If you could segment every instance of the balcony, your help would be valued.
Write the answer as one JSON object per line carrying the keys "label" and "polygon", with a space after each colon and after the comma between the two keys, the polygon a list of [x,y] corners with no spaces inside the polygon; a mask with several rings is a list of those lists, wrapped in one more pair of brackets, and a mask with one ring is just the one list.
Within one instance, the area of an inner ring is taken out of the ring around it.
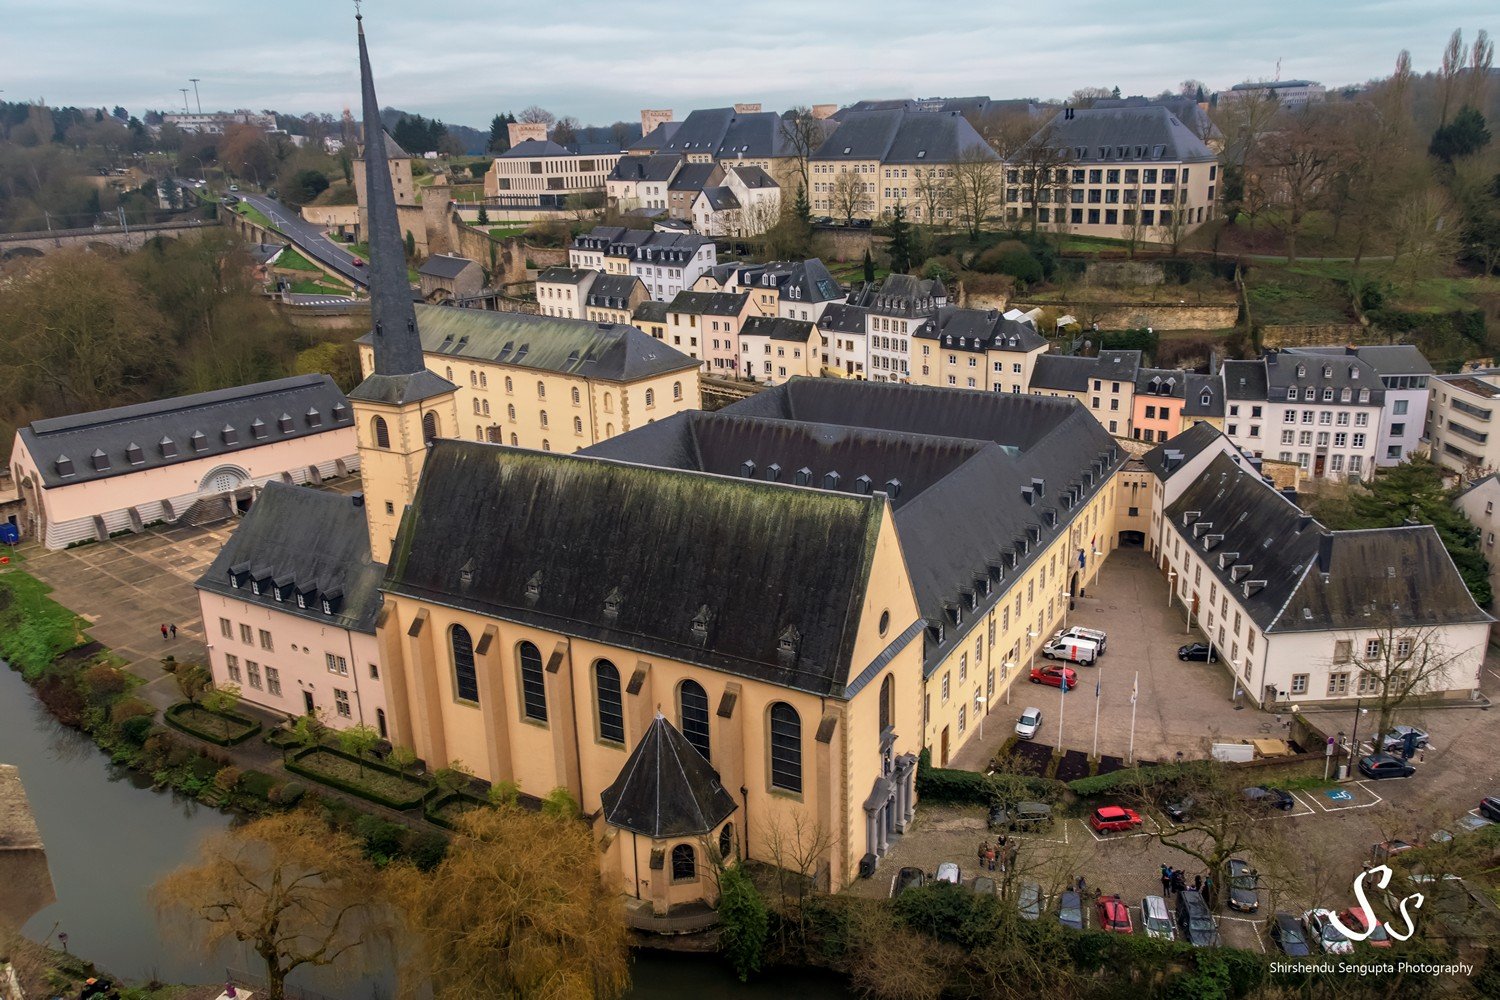
{"label": "balcony", "polygon": [[1473,430],[1455,422],[1450,419],[1448,426],[1448,430],[1452,433],[1479,444],[1484,444],[1487,440],[1487,433]]}
{"label": "balcony", "polygon": [[1476,406],[1454,397],[1452,401],[1452,407],[1456,411],[1486,422],[1490,420],[1493,411]]}

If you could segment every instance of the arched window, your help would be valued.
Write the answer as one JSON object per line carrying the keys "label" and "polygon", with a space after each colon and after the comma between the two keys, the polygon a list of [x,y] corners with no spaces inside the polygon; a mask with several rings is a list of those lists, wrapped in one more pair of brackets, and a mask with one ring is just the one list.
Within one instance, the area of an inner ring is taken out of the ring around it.
{"label": "arched window", "polygon": [[672,849],[671,862],[672,882],[692,881],[697,879],[696,862],[696,852],[691,844],[679,844]]}
{"label": "arched window", "polygon": [[571,397],[573,405],[579,405],[581,401],[580,391],[577,387],[573,387],[571,391]]}
{"label": "arched window", "polygon": [[482,402],[483,411],[483,415],[488,416],[490,415],[490,405],[487,399]]}
{"label": "arched window", "polygon": [[606,423],[606,432],[605,437],[608,438],[614,436],[613,423]]}
{"label": "arched window", "polygon": [[438,420],[436,413],[432,411],[428,411],[423,416],[422,422],[423,432],[423,437],[425,442],[430,442],[437,438],[440,432]]}
{"label": "arched window", "polygon": [[377,731],[380,738],[384,739],[388,738],[388,729],[385,711],[381,708],[377,708],[376,713]]}
{"label": "arched window", "polygon": [[583,425],[580,417],[575,416],[573,421],[574,425],[575,433],[582,434],[583,430]]}
{"label": "arched window", "polygon": [[603,399],[603,408],[606,413],[613,413],[612,397],[612,393],[606,392]]}
{"label": "arched window", "polygon": [[451,366],[447,366],[445,370],[445,376],[448,381],[452,382],[454,374],[453,368]]}
{"label": "arched window", "polygon": [[654,406],[654,390],[649,388],[645,392],[645,404],[648,408]]}
{"label": "arched window", "polygon": [[487,374],[481,371],[479,375],[481,389],[482,388],[487,388]]}
{"label": "arched window", "polygon": [[471,369],[470,373],[471,387],[477,387],[478,383],[478,379],[477,372]]}
{"label": "arched window", "polygon": [[537,381],[537,393],[539,399],[545,399],[546,395],[545,384],[541,381]]}
{"label": "arched window", "polygon": [[887,674],[882,683],[880,691],[879,714],[879,726],[881,733],[892,727],[894,716],[894,683],[892,675]]}
{"label": "arched window", "polygon": [[387,424],[383,417],[376,415],[372,421],[372,433],[376,447],[388,449],[390,446],[390,438]]}
{"label": "arched window", "polygon": [[506,393],[509,394],[513,392],[513,382],[510,376],[506,376],[504,382],[504,388]]}
{"label": "arched window", "polygon": [[674,401],[681,401],[683,397],[682,382],[674,382],[673,387],[673,397]]}
{"label": "arched window", "polygon": [[463,701],[478,702],[478,685],[472,640],[469,632],[463,626],[455,624],[450,629],[450,642],[452,654],[456,697]]}
{"label": "arched window", "polygon": [[518,649],[522,695],[522,713],[524,718],[545,723],[548,719],[543,665],[539,649],[531,642],[522,642]]}
{"label": "arched window", "polygon": [[704,688],[695,681],[685,680],[679,685],[679,727],[687,741],[707,760],[711,761],[709,702]]}
{"label": "arched window", "polygon": [[514,404],[507,404],[507,416],[510,421],[516,421],[516,410]]}
{"label": "arched window", "polygon": [[802,789],[802,757],[800,716],[792,706],[782,701],[772,704],[769,712],[770,732],[770,783],[772,788],[800,793]]}
{"label": "arched window", "polygon": [[542,443],[542,450],[546,452],[550,452],[550,442],[545,438]]}
{"label": "arched window", "polygon": [[476,440],[482,441],[484,438],[483,429],[481,425],[476,425],[476,429],[475,436]]}
{"label": "arched window", "polygon": [[622,693],[618,669],[609,660],[598,660],[594,667],[595,679],[598,732],[599,738],[604,741],[619,744],[624,744],[624,727]]}
{"label": "arched window", "polygon": [[720,859],[728,859],[734,854],[734,832],[732,823],[726,823],[722,829],[720,834],[718,843]]}
{"label": "arched window", "polygon": [[518,436],[514,433],[510,433],[510,446],[518,446]]}
{"label": "arched window", "polygon": [[540,426],[544,428],[549,427],[549,419],[546,411],[542,410],[540,413]]}

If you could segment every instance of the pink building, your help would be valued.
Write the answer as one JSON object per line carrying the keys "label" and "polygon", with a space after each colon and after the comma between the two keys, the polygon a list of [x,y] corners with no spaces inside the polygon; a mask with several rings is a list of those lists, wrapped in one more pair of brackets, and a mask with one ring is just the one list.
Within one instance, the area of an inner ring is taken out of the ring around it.
{"label": "pink building", "polygon": [[238,685],[246,702],[289,717],[312,713],[336,729],[363,723],[388,736],[387,706],[375,633],[384,566],[372,561],[362,493],[352,497],[270,482],[197,585],[214,683]]}
{"label": "pink building", "polygon": [[331,378],[320,374],[292,377],[240,387],[32,422],[18,430],[10,464],[24,504],[21,531],[52,549],[142,528],[153,523],[203,523],[246,511],[266,482],[303,483],[353,473],[359,466],[352,408]]}
{"label": "pink building", "polygon": [[1131,433],[1134,438],[1149,441],[1164,442],[1180,432],[1187,384],[1187,374],[1180,370],[1142,369],[1137,373],[1131,418]]}

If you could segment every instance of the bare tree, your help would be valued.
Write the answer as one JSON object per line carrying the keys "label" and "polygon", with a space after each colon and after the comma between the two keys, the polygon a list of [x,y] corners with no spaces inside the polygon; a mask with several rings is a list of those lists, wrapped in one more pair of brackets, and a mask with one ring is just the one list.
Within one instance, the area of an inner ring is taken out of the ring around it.
{"label": "bare tree", "polygon": [[1164,189],[1162,193],[1163,200],[1169,190],[1172,194],[1172,200],[1158,207],[1157,214],[1158,224],[1154,230],[1158,242],[1168,245],[1174,254],[1179,250],[1191,224],[1192,210],[1187,204],[1187,188],[1179,183],[1172,188]]}
{"label": "bare tree", "polygon": [[1133,189],[1127,189],[1125,193],[1126,204],[1122,211],[1123,228],[1128,249],[1132,255],[1145,238],[1147,231],[1140,206],[1143,189],[1138,181]]}
{"label": "bare tree", "polygon": [[766,849],[775,871],[774,875],[779,901],[779,911],[805,944],[804,900],[809,893],[817,890],[830,891],[832,887],[827,884],[827,859],[835,844],[833,833],[798,812],[777,817],[764,826]]}
{"label": "bare tree", "polygon": [[1483,112],[1486,106],[1486,100],[1494,53],[1494,43],[1489,38],[1486,29],[1480,29],[1473,44],[1467,75],[1465,101],[1467,105]]}
{"label": "bare tree", "polygon": [[1083,87],[1074,90],[1066,102],[1073,107],[1086,109],[1092,107],[1095,101],[1102,99],[1107,99],[1116,96],[1115,89],[1102,87]]}
{"label": "bare tree", "polygon": [[1439,273],[1455,259],[1460,243],[1461,227],[1451,201],[1442,188],[1430,187],[1406,198],[1397,206],[1391,222],[1397,247],[1392,270],[1409,284]]}
{"label": "bare tree", "polygon": [[1329,183],[1339,166],[1343,152],[1335,143],[1331,128],[1333,113],[1326,108],[1310,106],[1285,117],[1272,140],[1264,144],[1256,160],[1265,172],[1273,201],[1278,210],[1274,224],[1283,234],[1288,262],[1295,262],[1297,257],[1297,241],[1309,215],[1327,193]]}
{"label": "bare tree", "polygon": [[551,125],[550,134],[552,141],[563,146],[571,146],[577,142],[580,125],[577,119],[571,116],[565,116],[558,119]]}
{"label": "bare tree", "polygon": [[[1067,211],[1067,165],[1070,161],[1069,153],[1055,133],[1054,123],[1049,123],[1008,158],[1008,172],[1014,173],[1020,189],[1019,201],[1029,216],[1031,233],[1035,235],[1039,221],[1040,207],[1044,204],[1056,204],[1059,216]],[[1063,222],[1064,218],[1057,218],[1056,222]]]}
{"label": "bare tree", "polygon": [[747,208],[742,208],[738,213],[739,232],[735,234],[749,237],[762,235],[777,224],[781,216],[781,206],[778,200],[766,198],[753,201]]}
{"label": "bare tree", "polygon": [[1003,182],[1001,165],[995,153],[987,147],[977,147],[962,151],[953,166],[949,197],[956,223],[968,230],[971,239],[975,238],[1001,201]]}
{"label": "bare tree", "polygon": [[778,126],[780,136],[790,149],[796,166],[798,179],[806,190],[812,190],[809,167],[810,156],[818,149],[826,135],[823,124],[805,105],[793,108],[781,116]]}
{"label": "bare tree", "polygon": [[918,167],[915,172],[914,191],[918,214],[918,220],[933,229],[937,226],[941,217],[941,212],[947,203],[947,191],[950,180],[943,173],[945,168],[934,166]]}
{"label": "bare tree", "polygon": [[873,205],[861,175],[846,171],[839,173],[833,182],[830,203],[830,207],[836,217],[842,217],[848,226],[856,216],[864,216],[872,211]]}
{"label": "bare tree", "polygon": [[518,122],[534,124],[542,124],[550,126],[558,119],[553,113],[537,105],[530,105],[522,110],[517,118]]}
{"label": "bare tree", "polygon": [[[1440,626],[1409,626],[1401,620],[1402,610],[1383,600],[1371,600],[1373,629],[1362,639],[1340,641],[1332,670],[1350,672],[1351,689],[1364,696],[1376,716],[1375,730],[1370,737],[1389,733],[1399,711],[1413,698],[1429,692],[1451,688],[1464,679],[1455,676],[1455,669],[1465,657],[1475,654],[1473,648],[1457,648],[1448,640],[1446,630]],[[1363,643],[1359,649],[1352,646],[1355,642]]]}
{"label": "bare tree", "polygon": [[1464,68],[1464,49],[1461,29],[1455,29],[1446,45],[1437,76],[1440,99],[1440,126],[1448,123],[1450,110],[1456,110],[1454,98],[1458,96],[1460,81]]}
{"label": "bare tree", "polygon": [[1243,211],[1253,219],[1262,206],[1260,175],[1261,145],[1273,129],[1281,111],[1279,103],[1269,91],[1261,90],[1247,93],[1233,100],[1221,102],[1210,116],[1224,135],[1226,170],[1234,166],[1244,177]]}

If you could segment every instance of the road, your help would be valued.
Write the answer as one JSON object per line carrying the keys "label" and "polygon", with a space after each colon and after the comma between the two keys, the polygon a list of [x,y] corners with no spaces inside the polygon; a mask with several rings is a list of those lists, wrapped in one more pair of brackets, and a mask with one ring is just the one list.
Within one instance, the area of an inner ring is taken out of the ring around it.
{"label": "road", "polygon": [[239,196],[266,216],[280,232],[287,236],[300,252],[327,266],[358,287],[365,287],[367,283],[366,268],[354,266],[355,256],[341,245],[327,238],[319,228],[303,220],[298,213],[277,201],[260,194],[240,192]]}

